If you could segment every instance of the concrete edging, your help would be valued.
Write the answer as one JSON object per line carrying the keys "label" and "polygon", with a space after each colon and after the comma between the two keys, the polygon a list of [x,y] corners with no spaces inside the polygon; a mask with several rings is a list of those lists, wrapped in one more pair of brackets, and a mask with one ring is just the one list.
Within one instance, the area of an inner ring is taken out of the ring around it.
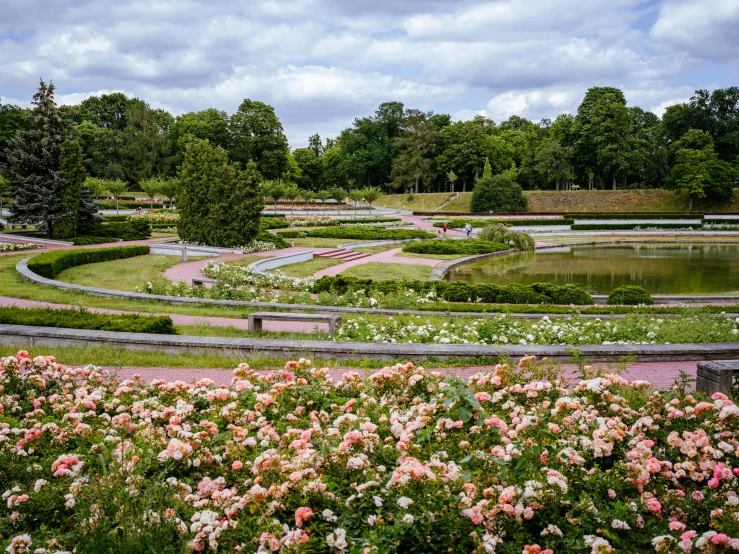
{"label": "concrete edging", "polygon": [[575,352],[592,362],[621,362],[626,356],[635,357],[640,361],[680,361],[734,359],[739,357],[739,343],[672,344],[668,345],[585,345],[576,347],[538,345],[520,346],[516,345],[410,344],[363,343],[308,340],[248,339],[171,335],[152,335],[148,334],[10,325],[0,327],[0,344],[28,347],[47,346],[70,346],[81,347],[110,346],[139,351],[152,351],[168,353],[193,353],[217,355],[226,357],[241,356],[247,358],[262,355],[283,356],[294,359],[300,357],[363,358],[385,360],[423,360],[431,358],[441,359],[464,357],[509,357],[514,359],[528,355],[548,358],[555,361],[569,361]]}
{"label": "concrete edging", "polygon": [[267,271],[271,269],[276,269],[283,266],[312,260],[314,256],[314,252],[311,250],[308,251],[295,253],[271,258],[267,258],[253,262],[246,267],[258,275],[267,276]]}

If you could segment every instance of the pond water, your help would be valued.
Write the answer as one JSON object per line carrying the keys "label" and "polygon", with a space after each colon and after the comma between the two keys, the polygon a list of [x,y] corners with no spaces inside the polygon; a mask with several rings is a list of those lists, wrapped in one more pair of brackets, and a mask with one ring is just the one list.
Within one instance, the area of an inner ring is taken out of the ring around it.
{"label": "pond water", "polygon": [[560,285],[575,284],[594,294],[606,294],[621,285],[635,285],[643,287],[652,294],[702,294],[739,292],[739,245],[693,244],[630,244],[626,245],[612,245],[565,247],[494,257],[453,268],[446,274],[446,280],[497,284],[549,282]]}

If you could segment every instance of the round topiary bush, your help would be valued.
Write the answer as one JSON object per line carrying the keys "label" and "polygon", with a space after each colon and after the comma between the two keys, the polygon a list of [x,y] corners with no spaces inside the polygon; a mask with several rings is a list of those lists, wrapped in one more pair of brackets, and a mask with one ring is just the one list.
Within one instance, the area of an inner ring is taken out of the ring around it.
{"label": "round topiary bush", "polygon": [[617,288],[612,291],[607,299],[606,304],[613,305],[627,305],[650,304],[654,304],[654,301],[648,292],[643,287],[629,285],[625,285]]}

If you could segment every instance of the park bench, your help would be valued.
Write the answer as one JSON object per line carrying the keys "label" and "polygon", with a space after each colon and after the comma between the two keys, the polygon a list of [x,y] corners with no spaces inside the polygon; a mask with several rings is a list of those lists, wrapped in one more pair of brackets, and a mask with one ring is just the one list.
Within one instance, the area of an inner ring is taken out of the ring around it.
{"label": "park bench", "polygon": [[266,320],[275,321],[315,322],[318,323],[328,323],[330,336],[334,334],[337,326],[341,324],[342,316],[330,314],[312,314],[296,313],[274,312],[261,312],[248,315],[248,330],[251,332],[258,332],[262,330],[262,321]]}
{"label": "park bench", "polygon": [[197,277],[192,279],[192,285],[195,286],[204,286],[206,283],[211,284],[215,284],[217,281],[213,279],[205,278],[199,278]]}
{"label": "park bench", "polygon": [[697,366],[697,373],[696,390],[711,395],[716,392],[720,392],[727,395],[731,394],[733,386],[734,378],[739,375],[739,360],[723,360],[721,361],[707,361],[699,362]]}

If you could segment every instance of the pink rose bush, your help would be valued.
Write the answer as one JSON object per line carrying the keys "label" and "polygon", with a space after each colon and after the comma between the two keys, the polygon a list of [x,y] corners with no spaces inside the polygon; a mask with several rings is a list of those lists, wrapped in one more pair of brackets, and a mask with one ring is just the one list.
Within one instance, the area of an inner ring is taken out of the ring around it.
{"label": "pink rose bush", "polygon": [[433,553],[450,552],[526,554],[633,552],[739,552],[739,408],[723,394],[709,398],[683,390],[655,391],[643,382],[629,382],[611,373],[575,382],[533,379],[538,362],[528,357],[518,366],[502,364],[464,380],[406,364],[392,366],[366,377],[350,371],[337,381],[305,359],[288,363],[285,369],[262,375],[241,363],[228,385],[205,378],[195,383],[117,379],[98,367],[68,368],[50,356],[33,358],[24,352],[0,360],[0,549],[9,552],[178,552]]}

